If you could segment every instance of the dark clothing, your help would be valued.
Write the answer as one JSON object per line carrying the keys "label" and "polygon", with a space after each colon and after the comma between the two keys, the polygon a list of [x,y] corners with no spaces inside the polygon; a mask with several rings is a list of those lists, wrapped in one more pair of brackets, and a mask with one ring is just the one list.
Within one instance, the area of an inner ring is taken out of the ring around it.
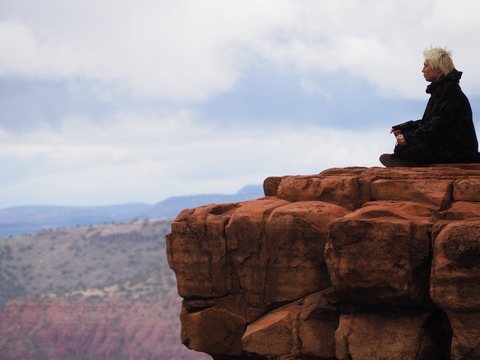
{"label": "dark clothing", "polygon": [[469,101],[458,84],[463,73],[454,69],[453,71],[433,82],[427,87],[426,92],[431,94],[422,119],[393,126],[393,130],[401,130],[405,140],[405,145],[396,145],[394,151],[395,157],[421,165],[430,164],[480,162],[480,157],[478,151],[478,143],[472,117],[472,112]]}

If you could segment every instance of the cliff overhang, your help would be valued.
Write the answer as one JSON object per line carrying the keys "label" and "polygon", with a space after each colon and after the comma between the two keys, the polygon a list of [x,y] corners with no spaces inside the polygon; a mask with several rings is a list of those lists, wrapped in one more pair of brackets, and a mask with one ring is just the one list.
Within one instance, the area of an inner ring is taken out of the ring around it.
{"label": "cliff overhang", "polygon": [[176,274],[179,295],[184,299],[181,310],[182,340],[188,348],[210,354],[214,359],[445,359],[480,358],[480,165],[454,164],[442,166],[411,168],[332,168],[315,175],[270,177],[264,180],[265,197],[240,203],[212,204],[182,211],[172,224],[172,231],[167,237],[167,254],[170,267]]}

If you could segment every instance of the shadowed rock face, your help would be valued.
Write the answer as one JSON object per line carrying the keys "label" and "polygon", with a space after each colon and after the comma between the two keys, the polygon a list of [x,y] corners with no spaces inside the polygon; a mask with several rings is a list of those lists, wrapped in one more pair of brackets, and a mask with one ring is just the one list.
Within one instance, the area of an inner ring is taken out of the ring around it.
{"label": "shadowed rock face", "polygon": [[215,359],[480,359],[480,166],[471,164],[413,168],[333,168],[316,175],[269,177],[264,182],[265,198],[234,204],[214,204],[186,210],[178,215],[167,238],[167,253],[169,264],[176,274],[179,294],[183,299],[181,315],[183,343],[191,349],[209,354]]}

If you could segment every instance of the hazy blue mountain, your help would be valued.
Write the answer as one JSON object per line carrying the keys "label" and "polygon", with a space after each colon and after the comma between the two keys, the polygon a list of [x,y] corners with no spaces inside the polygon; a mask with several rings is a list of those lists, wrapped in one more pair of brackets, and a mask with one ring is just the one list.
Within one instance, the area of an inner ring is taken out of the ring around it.
{"label": "hazy blue mountain", "polygon": [[208,204],[238,202],[259,198],[264,196],[262,185],[248,185],[241,189],[235,194],[213,194],[182,196],[177,196],[168,198],[155,204],[142,204],[136,203],[106,206],[90,207],[55,206],[23,206],[0,209],[0,239],[15,235],[30,234],[43,230],[113,222],[125,222],[137,219],[162,218],[175,218],[182,210]]}
{"label": "hazy blue mountain", "polygon": [[46,229],[51,229],[63,227],[70,227],[110,222],[124,222],[134,219],[138,213],[143,212],[152,205],[140,204],[124,204],[123,205],[92,207],[47,206],[29,206],[13,207],[0,210],[0,238],[16,235],[31,233]]}
{"label": "hazy blue mountain", "polygon": [[219,204],[222,203],[232,203],[264,197],[263,186],[259,185],[250,185],[241,189],[235,194],[226,195],[224,194],[217,194],[197,195],[170,197],[154,205],[145,212],[146,218],[161,217],[174,217],[179,214],[182,210],[189,208],[194,208],[203,205],[215,203]]}

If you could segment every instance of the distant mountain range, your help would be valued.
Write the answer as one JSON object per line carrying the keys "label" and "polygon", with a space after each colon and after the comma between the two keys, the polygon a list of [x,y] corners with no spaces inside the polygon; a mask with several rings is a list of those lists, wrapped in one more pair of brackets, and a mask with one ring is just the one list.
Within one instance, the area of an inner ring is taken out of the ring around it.
{"label": "distant mountain range", "polygon": [[171,197],[152,205],[148,204],[136,203],[106,206],[88,207],[62,206],[26,206],[5,208],[0,210],[0,239],[18,235],[35,233],[42,230],[60,228],[67,228],[86,225],[114,222],[125,222],[137,219],[164,218],[174,218],[184,209],[215,203],[226,203],[239,202],[264,197],[263,185],[248,185],[241,189],[235,194],[213,194],[182,196]]}

